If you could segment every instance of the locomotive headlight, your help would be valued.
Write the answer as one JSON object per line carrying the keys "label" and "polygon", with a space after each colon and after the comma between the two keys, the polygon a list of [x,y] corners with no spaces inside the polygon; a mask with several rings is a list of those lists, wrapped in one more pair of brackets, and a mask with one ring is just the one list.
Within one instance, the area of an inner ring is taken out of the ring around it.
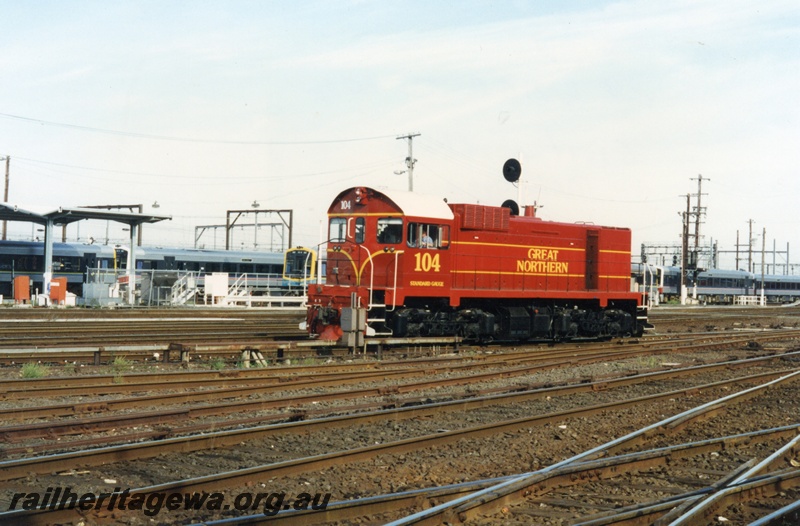
{"label": "locomotive headlight", "polygon": [[389,251],[389,247],[384,247],[383,250],[385,253]]}

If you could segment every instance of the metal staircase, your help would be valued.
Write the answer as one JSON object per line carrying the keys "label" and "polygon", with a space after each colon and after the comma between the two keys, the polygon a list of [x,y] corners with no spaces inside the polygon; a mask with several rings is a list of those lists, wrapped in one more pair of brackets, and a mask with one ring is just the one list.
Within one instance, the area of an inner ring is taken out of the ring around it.
{"label": "metal staircase", "polygon": [[188,272],[181,275],[173,284],[171,288],[170,301],[170,305],[185,305],[188,301],[196,296],[197,290],[197,276],[192,272]]}

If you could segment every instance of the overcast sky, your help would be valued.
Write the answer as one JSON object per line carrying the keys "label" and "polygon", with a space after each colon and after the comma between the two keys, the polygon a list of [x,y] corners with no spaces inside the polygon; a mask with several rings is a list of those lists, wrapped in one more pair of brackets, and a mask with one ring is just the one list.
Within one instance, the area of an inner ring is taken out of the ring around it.
{"label": "overcast sky", "polygon": [[[395,137],[414,132],[415,190],[457,201],[498,205],[518,192],[501,177],[501,166],[509,156],[523,162],[523,203],[539,202],[541,218],[562,221],[581,221],[632,228],[635,255],[641,242],[678,243],[686,193],[696,193],[698,173],[711,180],[702,186],[708,214],[701,233],[718,241],[722,250],[733,250],[738,229],[745,244],[751,218],[760,252],[762,227],[767,229],[767,247],[789,248],[800,263],[800,206],[800,5],[796,0],[643,2],[479,1],[449,2],[364,0],[342,1],[4,1],[0,32],[0,155],[11,156],[10,203],[56,206],[143,203],[150,212],[173,216],[173,221],[145,228],[145,244],[192,246],[197,225],[225,224],[225,210],[248,209],[255,200],[265,209],[294,209],[295,244],[317,244],[324,213],[337,192],[357,184],[405,191],[408,176],[393,173],[403,169],[408,143]],[[104,239],[106,224],[84,222],[69,229],[69,237]],[[31,239],[31,226],[15,222],[10,237]],[[236,242],[252,249],[253,234],[235,233]],[[258,234],[260,249],[269,245],[269,228]],[[200,242],[213,248],[214,236],[207,231]],[[121,242],[125,234],[112,225],[110,236]],[[215,244],[225,243],[220,229]]]}

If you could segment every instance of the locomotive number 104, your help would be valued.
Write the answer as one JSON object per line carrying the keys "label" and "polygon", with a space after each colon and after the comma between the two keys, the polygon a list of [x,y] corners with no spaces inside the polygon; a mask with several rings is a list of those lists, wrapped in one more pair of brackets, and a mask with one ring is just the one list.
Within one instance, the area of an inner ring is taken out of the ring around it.
{"label": "locomotive number 104", "polygon": [[434,254],[427,252],[424,252],[415,254],[415,271],[431,272],[429,271],[440,272],[440,258],[438,253]]}

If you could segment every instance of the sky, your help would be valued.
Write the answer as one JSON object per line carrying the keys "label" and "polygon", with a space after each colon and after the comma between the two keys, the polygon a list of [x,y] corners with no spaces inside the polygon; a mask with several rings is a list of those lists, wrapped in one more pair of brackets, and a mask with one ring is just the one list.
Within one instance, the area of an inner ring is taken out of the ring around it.
{"label": "sky", "polygon": [[[791,263],[800,263],[800,232],[797,213],[800,191],[800,5],[796,0],[600,1],[497,1],[431,2],[426,0],[186,1],[0,0],[4,14],[0,22],[0,156],[10,156],[9,203],[50,208],[83,205],[144,204],[145,212],[173,217],[143,230],[144,245],[193,247],[199,226],[225,224],[227,210],[293,209],[294,245],[317,245],[328,205],[340,191],[359,184],[390,192],[409,188],[404,164],[409,144],[398,137],[413,133],[414,190],[461,202],[497,205],[510,198],[541,206],[537,214],[547,220],[590,223],[631,228],[634,255],[642,244],[679,244],[686,193],[698,193],[697,176],[702,174],[703,242],[716,241],[720,250],[735,251],[737,232],[746,246],[752,219],[753,245],[760,253],[764,228],[767,249],[790,250]],[[112,223],[83,221],[68,228],[69,240],[124,242],[128,235]],[[281,245],[280,232],[266,225],[255,234],[252,229],[234,231],[234,248],[267,250]],[[511,157],[521,160],[523,181],[520,190],[502,179],[502,164]],[[224,229],[204,230],[197,243],[207,248],[224,248]],[[10,239],[31,239],[33,228],[24,222],[9,225]],[[721,267],[734,268],[733,255],[721,255]]]}

